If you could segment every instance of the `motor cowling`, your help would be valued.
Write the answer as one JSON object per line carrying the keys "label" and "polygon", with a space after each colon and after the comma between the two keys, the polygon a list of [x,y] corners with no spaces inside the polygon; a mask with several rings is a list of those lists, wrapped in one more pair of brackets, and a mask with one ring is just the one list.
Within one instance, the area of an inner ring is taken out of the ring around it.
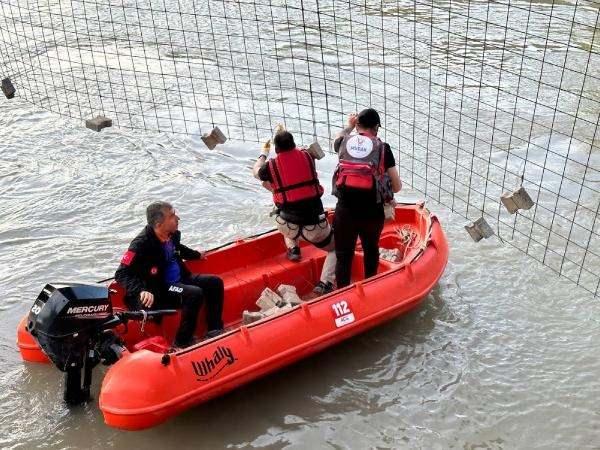
{"label": "motor cowling", "polygon": [[47,284],[38,296],[30,311],[26,328],[37,340],[43,350],[57,367],[62,371],[67,371],[69,367],[80,367],[86,352],[89,348],[91,339],[96,335],[104,323],[113,316],[112,306],[109,299],[107,286],[73,283],[71,284]]}

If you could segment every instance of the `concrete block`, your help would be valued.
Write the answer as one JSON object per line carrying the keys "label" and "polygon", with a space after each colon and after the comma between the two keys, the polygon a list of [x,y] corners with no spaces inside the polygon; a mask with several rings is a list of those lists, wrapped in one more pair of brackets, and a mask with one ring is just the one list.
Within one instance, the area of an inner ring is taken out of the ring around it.
{"label": "concrete block", "polygon": [[283,299],[283,303],[287,304],[291,304],[293,306],[300,304],[302,301],[297,293],[296,287],[292,285],[288,285],[282,284],[277,289],[278,292]]}
{"label": "concrete block", "polygon": [[262,313],[264,316],[265,317],[270,317],[277,314],[279,311],[279,307],[275,306],[273,307],[268,309],[264,311],[262,311]]}
{"label": "concrete block", "polygon": [[503,193],[501,197],[501,201],[507,210],[510,214],[515,214],[518,209],[518,207],[512,196],[512,193]]}
{"label": "concrete block", "polygon": [[290,292],[296,294],[297,292],[296,287],[292,285],[291,285],[282,284],[278,286],[277,291],[279,294],[279,295],[283,297],[284,294],[288,292]]}
{"label": "concrete block", "polygon": [[487,239],[495,234],[493,229],[491,227],[483,217],[481,217],[474,222],[480,231],[483,237]]}
{"label": "concrete block", "polygon": [[244,312],[243,310],[243,324],[247,324],[255,322],[265,317],[264,313],[258,312],[254,312],[245,310]]}
{"label": "concrete block", "polygon": [[279,304],[283,304],[283,299],[273,291],[267,287],[262,293],[259,299],[257,300],[256,304],[261,310],[263,312],[277,306]]}
{"label": "concrete block", "polygon": [[298,304],[302,303],[302,301],[296,292],[286,292],[283,296],[283,301],[287,304],[294,306],[298,305]]}
{"label": "concrete block", "polygon": [[471,222],[463,227],[467,230],[467,231],[473,240],[475,242],[479,242],[483,237],[479,230],[475,225],[475,224]]}
{"label": "concrete block", "polygon": [[269,309],[265,311],[262,311],[262,313],[265,317],[269,317],[277,315],[289,310],[291,310],[294,306],[290,304],[284,303],[282,303],[278,306],[276,306]]}
{"label": "concrete block", "polygon": [[527,192],[524,187],[520,187],[515,193],[515,200],[520,209],[524,210],[528,210],[535,205],[533,201]]}
{"label": "concrete block", "polygon": [[320,145],[317,141],[315,141],[307,147],[307,152],[314,158],[318,160],[322,159],[325,155],[325,154]]}
{"label": "concrete block", "polygon": [[465,228],[468,232],[473,240],[476,242],[480,241],[483,238],[489,238],[495,234],[493,230],[489,225],[485,219],[482,217],[473,222],[466,225],[465,224]]}
{"label": "concrete block", "polygon": [[284,312],[292,309],[293,307],[293,305],[289,304],[286,303],[279,307],[279,310],[280,312]]}
{"label": "concrete block", "polygon": [[501,201],[510,214],[514,214],[518,209],[526,210],[530,209],[534,204],[534,203],[524,187],[521,186],[520,188],[512,192],[507,192],[501,195]]}
{"label": "concrete block", "polygon": [[396,248],[394,249],[389,249],[381,248],[379,249],[380,253],[380,258],[387,261],[395,263],[399,262],[401,258],[400,254],[400,250]]}
{"label": "concrete block", "polygon": [[2,80],[1,89],[7,99],[11,99],[14,97],[16,90],[14,86],[9,78],[6,78]]}
{"label": "concrete block", "polygon": [[85,124],[86,128],[90,129],[94,131],[98,132],[105,128],[112,126],[112,120],[104,116],[98,116],[94,118],[86,120]]}
{"label": "concrete block", "polygon": [[211,150],[215,148],[218,144],[222,144],[226,142],[227,138],[217,126],[209,133],[205,133],[201,138],[207,147]]}

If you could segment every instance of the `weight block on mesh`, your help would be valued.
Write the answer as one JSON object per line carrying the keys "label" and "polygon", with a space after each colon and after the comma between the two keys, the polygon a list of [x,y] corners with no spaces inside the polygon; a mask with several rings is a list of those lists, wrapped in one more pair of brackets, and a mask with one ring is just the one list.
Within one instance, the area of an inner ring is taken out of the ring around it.
{"label": "weight block on mesh", "polygon": [[483,238],[488,238],[494,235],[494,232],[485,219],[482,217],[473,222],[468,224],[464,227],[468,232],[473,240],[476,242],[480,241]]}
{"label": "weight block on mesh", "polygon": [[518,207],[512,196],[512,193],[503,193],[501,197],[501,201],[502,203],[510,214],[515,214],[518,209]]}
{"label": "weight block on mesh", "polygon": [[521,186],[519,189],[510,193],[509,192],[505,193],[501,196],[501,201],[509,213],[512,214],[516,213],[518,209],[526,210],[530,209],[534,204],[534,203],[529,195],[526,191],[524,187]]}
{"label": "weight block on mesh", "polygon": [[513,193],[513,197],[515,202],[516,202],[519,209],[526,210],[530,209],[534,204],[534,202],[526,191],[524,187],[520,187],[518,190]]}
{"label": "weight block on mesh", "polygon": [[14,97],[16,90],[14,86],[9,78],[6,78],[2,80],[1,88],[3,92],[7,99],[11,99]]}
{"label": "weight block on mesh", "polygon": [[98,132],[105,128],[112,126],[112,120],[104,116],[98,116],[94,118],[86,120],[85,124],[86,128],[90,129],[94,131]]}

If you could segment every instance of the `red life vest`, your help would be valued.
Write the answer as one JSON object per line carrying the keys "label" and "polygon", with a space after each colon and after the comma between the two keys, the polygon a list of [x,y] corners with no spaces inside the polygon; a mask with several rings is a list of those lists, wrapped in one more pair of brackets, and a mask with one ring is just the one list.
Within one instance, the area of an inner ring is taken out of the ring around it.
{"label": "red life vest", "polygon": [[334,174],[333,193],[338,196],[340,188],[347,188],[363,190],[372,190],[375,186],[377,203],[389,201],[389,197],[393,198],[385,170],[384,146],[381,140],[375,136],[365,133],[363,134],[354,134],[345,136],[341,143],[338,151],[339,161],[337,168]]}
{"label": "red life vest", "polygon": [[296,148],[295,149],[279,152],[275,158],[270,161],[268,165],[272,180],[273,196],[274,203],[280,207],[290,203],[321,197],[323,193],[323,188],[319,183],[313,159],[307,151]]}

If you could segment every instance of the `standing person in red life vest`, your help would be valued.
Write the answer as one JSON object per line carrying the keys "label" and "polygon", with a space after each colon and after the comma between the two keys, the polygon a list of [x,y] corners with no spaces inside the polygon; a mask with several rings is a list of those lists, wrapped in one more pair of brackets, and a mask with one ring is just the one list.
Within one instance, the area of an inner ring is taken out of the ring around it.
{"label": "standing person in red life vest", "polygon": [[301,257],[298,242],[302,239],[328,252],[323,267],[319,283],[315,287],[314,292],[321,295],[334,290],[335,270],[335,256],[332,230],[327,220],[321,199],[323,189],[319,182],[313,158],[307,151],[297,148],[292,134],[284,130],[279,130],[273,139],[277,156],[267,162],[271,146],[265,145],[254,166],[253,172],[255,177],[262,181],[266,188],[272,191],[274,203],[278,209],[276,217],[277,227],[284,237],[286,243],[288,260],[297,261]]}
{"label": "standing person in red life vest", "polygon": [[[384,204],[393,201],[393,194],[400,191],[401,184],[394,157],[389,145],[381,141],[377,136],[380,125],[380,117],[376,110],[369,108],[358,113],[350,115],[348,119],[348,125],[338,136],[334,142],[334,149],[339,156],[339,163],[333,178],[333,192],[338,198],[333,225],[337,254],[336,275],[338,288],[350,284],[352,263],[357,239],[360,236],[364,257],[364,267],[365,279],[376,274],[379,261],[379,240],[384,224]],[[352,133],[355,128],[358,133]]]}
{"label": "standing person in red life vest", "polygon": [[126,289],[125,303],[132,310],[158,309],[176,307],[182,309],[181,320],[174,342],[175,347],[183,348],[192,344],[199,311],[203,303],[206,305],[207,337],[215,337],[223,332],[222,312],[224,293],[224,284],[220,277],[209,275],[191,274],[182,261],[202,258],[203,254],[180,243],[181,234],[178,228],[179,218],[171,204],[161,201],[150,204],[146,209],[147,224],[140,234],[132,241],[115,274],[116,281]]}

